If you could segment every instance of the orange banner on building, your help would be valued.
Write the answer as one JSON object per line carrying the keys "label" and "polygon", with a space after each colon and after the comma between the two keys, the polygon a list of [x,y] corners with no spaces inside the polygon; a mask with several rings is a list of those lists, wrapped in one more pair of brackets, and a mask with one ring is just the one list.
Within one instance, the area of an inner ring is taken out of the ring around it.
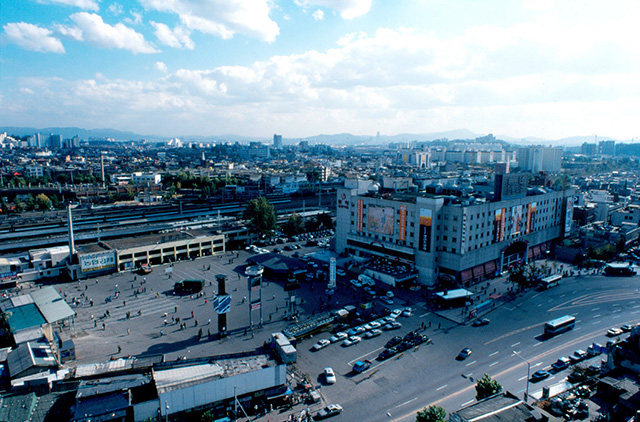
{"label": "orange banner on building", "polygon": [[362,232],[363,230],[363,200],[358,198],[357,203],[357,216],[356,227],[358,232]]}
{"label": "orange banner on building", "polygon": [[399,240],[401,241],[405,241],[406,239],[406,224],[407,206],[402,204],[399,208],[399,214],[400,212],[399,221]]}

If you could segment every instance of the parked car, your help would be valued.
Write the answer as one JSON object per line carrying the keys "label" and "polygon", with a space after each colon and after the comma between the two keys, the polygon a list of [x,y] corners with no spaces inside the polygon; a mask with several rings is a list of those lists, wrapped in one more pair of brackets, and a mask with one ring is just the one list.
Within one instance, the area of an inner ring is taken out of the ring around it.
{"label": "parked car", "polygon": [[542,370],[537,370],[531,377],[531,381],[536,382],[544,379],[548,377],[550,374],[549,372]]}
{"label": "parked car", "polygon": [[570,363],[570,359],[566,357],[560,357],[556,362],[551,365],[552,369],[556,371],[560,371],[569,367]]}
{"label": "parked car", "polygon": [[367,286],[365,286],[364,289],[364,291],[368,294],[375,297],[376,293],[371,287]]}
{"label": "parked car", "polygon": [[385,345],[386,348],[390,348],[393,347],[402,342],[403,338],[399,336],[395,336],[391,338]]}
{"label": "parked car", "polygon": [[420,345],[418,344],[426,343],[428,344],[432,342],[432,340],[426,335],[420,335],[412,340],[415,345]]}
{"label": "parked car", "polygon": [[372,330],[367,332],[364,334],[364,338],[369,339],[376,337],[382,334],[382,331],[379,329],[372,329]]}
{"label": "parked car", "polygon": [[359,281],[355,279],[351,279],[350,281],[351,285],[357,288],[363,287],[362,286],[362,285]]}
{"label": "parked car", "polygon": [[382,302],[388,305],[392,305],[394,304],[393,300],[386,296],[380,296],[379,299]]}
{"label": "parked car", "polygon": [[355,327],[349,330],[347,333],[350,336],[354,336],[365,332],[366,330],[364,327],[360,326],[356,327]]}
{"label": "parked car", "polygon": [[404,317],[409,317],[411,316],[413,311],[412,308],[408,307],[403,309],[401,315]]}
{"label": "parked car", "polygon": [[336,381],[336,377],[334,372],[332,368],[331,367],[327,367],[325,368],[324,369],[324,374],[325,380],[327,384],[334,384]]}
{"label": "parked car", "polygon": [[343,341],[342,346],[344,347],[348,347],[356,344],[360,342],[361,342],[362,338],[358,336],[351,336],[349,337]]}
{"label": "parked car", "polygon": [[402,328],[402,324],[398,322],[393,322],[386,324],[383,328],[383,329],[388,331]]}
{"label": "parked car", "polygon": [[321,339],[313,345],[312,349],[313,351],[317,351],[322,349],[326,347],[331,343],[330,340],[326,339]]}
{"label": "parked car", "polygon": [[633,326],[629,324],[625,324],[621,326],[620,329],[624,333],[630,332]]}
{"label": "parked car", "polygon": [[381,323],[377,321],[371,321],[368,325],[373,328],[379,328],[381,327]]}
{"label": "parked car", "polygon": [[395,319],[398,317],[402,314],[402,310],[400,309],[396,309],[392,311],[389,316]]}
{"label": "parked car", "polygon": [[407,341],[405,340],[396,346],[396,349],[400,352],[402,352],[409,349],[413,347],[413,345],[412,341]]}
{"label": "parked car", "polygon": [[490,323],[490,320],[487,318],[479,318],[475,320],[474,320],[472,324],[472,326],[477,327],[486,325]]}
{"label": "parked car", "polygon": [[346,339],[348,336],[348,334],[344,332],[339,332],[330,337],[330,341],[333,343]]}
{"label": "parked car", "polygon": [[459,360],[463,360],[465,359],[472,354],[472,350],[469,348],[463,348],[457,356],[458,361]]}
{"label": "parked car", "polygon": [[579,349],[580,350],[576,350],[572,356],[570,356],[570,359],[573,364],[578,363],[587,358],[587,352],[583,350]]}
{"label": "parked car", "polygon": [[394,293],[391,291],[387,291],[385,295],[387,296],[385,297],[392,298],[394,297]]}
{"label": "parked car", "polygon": [[598,355],[602,353],[602,348],[603,346],[597,343],[594,343],[588,347],[587,352],[589,356],[594,356]]}
{"label": "parked car", "polygon": [[331,404],[326,407],[318,411],[314,417],[315,420],[320,420],[328,418],[340,414],[343,410],[343,408],[338,404]]}
{"label": "parked car", "polygon": [[393,356],[397,355],[399,352],[395,347],[391,347],[384,350],[378,355],[377,359],[381,361],[384,360],[388,359]]}
{"label": "parked car", "polygon": [[343,269],[338,268],[337,270],[336,268],[336,274],[339,276],[345,276],[346,274],[345,270]]}
{"label": "parked car", "polygon": [[614,337],[623,334],[623,330],[619,329],[621,328],[614,328],[616,327],[609,329],[607,332],[607,336],[612,337]]}

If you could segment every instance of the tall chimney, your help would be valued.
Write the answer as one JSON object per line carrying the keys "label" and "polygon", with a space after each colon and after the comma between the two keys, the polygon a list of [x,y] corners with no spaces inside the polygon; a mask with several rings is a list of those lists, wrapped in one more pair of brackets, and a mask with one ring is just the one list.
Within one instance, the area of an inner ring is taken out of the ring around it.
{"label": "tall chimney", "polygon": [[69,261],[73,263],[73,258],[75,254],[75,247],[74,242],[73,227],[72,216],[71,205],[69,204],[67,205],[68,219],[69,242]]}
{"label": "tall chimney", "polygon": [[104,167],[103,154],[101,154],[101,172],[102,186],[103,190],[105,187],[105,176]]}

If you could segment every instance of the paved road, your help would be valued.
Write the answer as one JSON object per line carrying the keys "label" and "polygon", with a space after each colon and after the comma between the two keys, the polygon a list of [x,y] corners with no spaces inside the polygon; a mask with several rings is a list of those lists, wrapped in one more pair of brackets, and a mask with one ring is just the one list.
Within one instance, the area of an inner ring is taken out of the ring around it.
{"label": "paved road", "polygon": [[[306,352],[315,339],[303,343],[299,349],[299,366],[312,375],[320,374],[324,366],[333,366],[339,376],[336,385],[320,387],[326,402],[340,402],[345,409],[342,420],[386,420],[407,421],[414,420],[416,411],[428,405],[438,404],[450,412],[474,401],[476,379],[487,373],[498,380],[506,390],[523,396],[526,386],[527,364],[513,353],[517,352],[531,364],[531,373],[547,367],[561,356],[569,356],[577,349],[585,349],[593,342],[606,343],[605,333],[608,328],[629,323],[640,322],[640,300],[638,278],[615,279],[598,276],[566,278],[561,285],[545,292],[530,291],[515,301],[497,309],[488,315],[492,322],[485,327],[458,326],[439,318],[416,306],[414,316],[400,320],[404,325],[400,335],[420,326],[421,321],[432,326],[424,331],[433,338],[434,343],[404,353],[402,357],[376,364],[364,374],[351,377],[350,364],[357,358],[374,358],[393,332],[346,349],[333,345],[316,353]],[[574,315],[577,320],[575,330],[545,340],[542,335],[544,322],[566,314]],[[530,385],[530,395],[538,394],[542,387],[560,382],[567,377],[568,370],[564,370],[539,383]],[[464,361],[455,361],[455,356],[464,347],[471,347],[474,353]]]}

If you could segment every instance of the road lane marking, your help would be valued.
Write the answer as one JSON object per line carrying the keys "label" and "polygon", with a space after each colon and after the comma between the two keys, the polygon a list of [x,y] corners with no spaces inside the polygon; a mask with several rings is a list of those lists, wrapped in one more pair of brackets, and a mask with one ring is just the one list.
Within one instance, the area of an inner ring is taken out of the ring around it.
{"label": "road lane marking", "polygon": [[473,361],[471,362],[466,364],[465,366],[467,366],[467,367],[477,362],[478,361]]}
{"label": "road lane marking", "polygon": [[539,342],[533,345],[533,347],[535,347],[539,346],[543,344],[543,342]]}
{"label": "road lane marking", "polygon": [[534,365],[531,367],[536,367],[544,364],[542,363],[544,362],[539,362]]}
{"label": "road lane marking", "polygon": [[408,404],[418,399],[418,397],[416,397],[412,399],[400,404],[394,407],[396,408],[396,409],[400,407]]}
{"label": "road lane marking", "polygon": [[365,358],[365,357],[376,353],[382,349],[384,349],[384,347],[380,347],[378,348],[373,350],[353,360],[348,362],[348,365],[352,366],[353,363],[359,360],[361,360]]}
{"label": "road lane marking", "polygon": [[489,365],[489,367],[492,367],[499,363],[499,361],[497,361]]}
{"label": "road lane marking", "polygon": [[447,387],[448,385],[446,384],[442,386],[437,388],[436,391],[439,391]]}
{"label": "road lane marking", "polygon": [[512,348],[520,344],[522,342],[519,342],[512,344],[511,347]]}
{"label": "road lane marking", "polygon": [[491,357],[499,353],[499,351],[496,351],[492,353],[488,356]]}
{"label": "road lane marking", "polygon": [[593,318],[596,318],[601,317],[601,314],[596,314],[598,315],[594,315]]}
{"label": "road lane marking", "polygon": [[596,308],[592,308],[591,310],[592,312],[597,311],[601,308],[597,307]]}
{"label": "road lane marking", "polygon": [[476,400],[470,400],[466,402],[461,405],[460,407],[464,407],[469,404],[473,403]]}
{"label": "road lane marking", "polygon": [[538,304],[537,307],[541,307],[542,305],[543,304]]}
{"label": "road lane marking", "polygon": [[419,318],[423,318],[423,317],[431,314],[431,312],[429,312],[419,315]]}
{"label": "road lane marking", "polygon": [[520,378],[519,377],[518,381],[521,381],[527,378],[527,376],[524,376]]}
{"label": "road lane marking", "polygon": [[592,324],[592,325],[596,325],[602,322],[600,321],[602,320],[596,320],[598,321],[594,321]]}
{"label": "road lane marking", "polygon": [[612,319],[615,319],[620,317],[622,315],[616,315],[612,316]]}

